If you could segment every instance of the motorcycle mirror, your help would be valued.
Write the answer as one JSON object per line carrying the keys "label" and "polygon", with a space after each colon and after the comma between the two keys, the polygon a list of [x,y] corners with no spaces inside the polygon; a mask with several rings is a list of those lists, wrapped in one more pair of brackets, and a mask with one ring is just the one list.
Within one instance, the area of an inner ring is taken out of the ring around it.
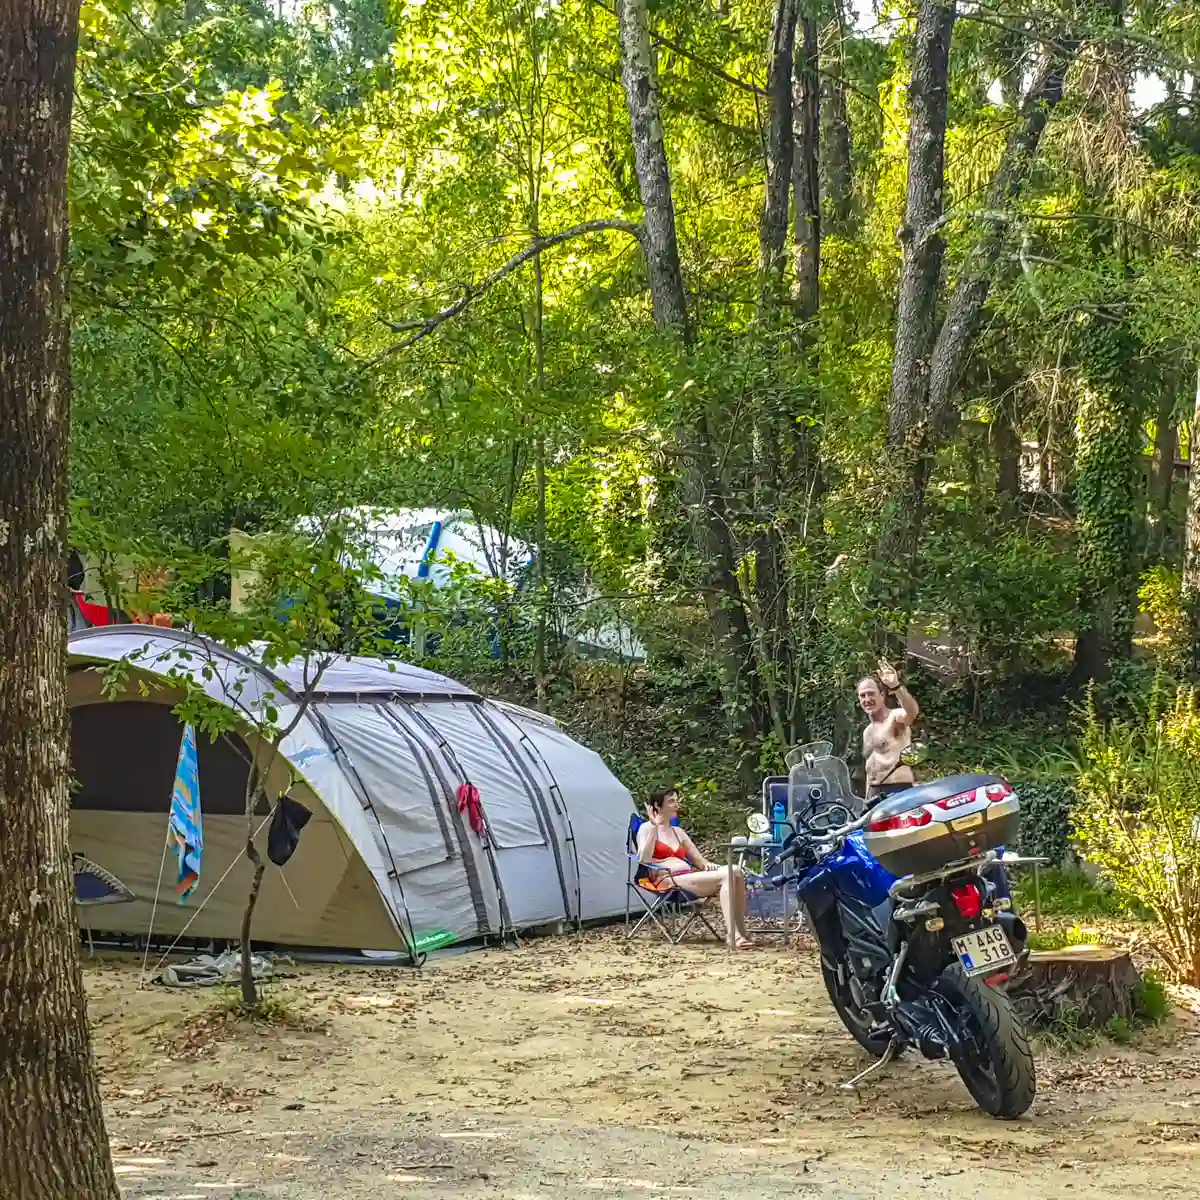
{"label": "motorcycle mirror", "polygon": [[770,828],[770,823],[767,817],[763,813],[756,811],[752,811],[747,814],[746,823],[747,827],[750,833],[757,836],[767,833]]}

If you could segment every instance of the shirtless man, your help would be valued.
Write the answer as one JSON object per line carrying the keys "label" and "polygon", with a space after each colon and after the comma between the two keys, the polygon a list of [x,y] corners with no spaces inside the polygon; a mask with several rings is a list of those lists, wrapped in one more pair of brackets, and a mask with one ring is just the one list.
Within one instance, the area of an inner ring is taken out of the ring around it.
{"label": "shirtless man", "polygon": [[[867,799],[876,803],[890,794],[912,786],[915,781],[911,768],[901,761],[902,754],[911,744],[911,727],[919,715],[919,705],[901,682],[897,672],[888,662],[881,660],[877,675],[865,677],[857,685],[857,696],[860,707],[869,719],[863,734],[863,752],[866,765]],[[894,694],[900,703],[900,708],[889,708],[886,701],[887,694]]]}

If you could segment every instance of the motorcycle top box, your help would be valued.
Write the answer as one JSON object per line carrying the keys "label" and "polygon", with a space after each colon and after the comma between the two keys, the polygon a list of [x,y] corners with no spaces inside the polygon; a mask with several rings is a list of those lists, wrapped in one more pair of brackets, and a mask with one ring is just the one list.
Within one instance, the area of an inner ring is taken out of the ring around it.
{"label": "motorcycle top box", "polygon": [[937,870],[950,863],[978,856],[1013,842],[1019,825],[1019,798],[1007,781],[997,776],[972,774],[952,776],[912,787],[889,797],[871,810],[871,818],[863,833],[865,848],[893,876],[918,875]]}

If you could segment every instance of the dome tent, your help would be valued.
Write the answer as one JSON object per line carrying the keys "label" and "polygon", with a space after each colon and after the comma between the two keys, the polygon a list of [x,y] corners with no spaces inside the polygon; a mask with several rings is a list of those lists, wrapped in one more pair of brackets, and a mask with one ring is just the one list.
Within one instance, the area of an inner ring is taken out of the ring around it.
{"label": "dome tent", "polygon": [[[136,898],[104,908],[104,931],[128,935],[237,939],[252,872],[245,855],[245,784],[259,737],[255,722],[268,706],[278,710],[278,727],[287,729],[306,694],[309,701],[271,767],[270,795],[284,792],[312,813],[286,866],[267,869],[254,918],[254,939],[279,945],[401,951],[433,941],[462,940],[555,922],[602,919],[624,913],[625,835],[633,801],[597,755],[566,736],[551,719],[518,707],[485,699],[464,685],[402,662],[349,658],[330,660],[313,687],[302,660],[269,670],[254,658],[182,630],[113,625],[71,635],[68,686],[75,791],[71,816],[71,850],[114,875]],[[186,905],[175,904],[163,859],[168,809],[183,726],[172,712],[182,674],[238,715],[240,733],[197,737],[205,851],[200,883]],[[467,779],[479,789],[488,830],[480,837],[455,795]],[[105,688],[105,667],[124,660],[129,667],[116,694]],[[255,818],[264,845],[270,812]]]}

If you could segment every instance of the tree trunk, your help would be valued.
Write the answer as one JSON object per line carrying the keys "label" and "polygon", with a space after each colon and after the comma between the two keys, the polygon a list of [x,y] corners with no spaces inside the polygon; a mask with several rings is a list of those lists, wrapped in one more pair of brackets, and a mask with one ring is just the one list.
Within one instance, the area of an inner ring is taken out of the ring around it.
{"label": "tree trunk", "polygon": [[1015,505],[1020,492],[1020,463],[1021,441],[1007,406],[1003,406],[996,416],[993,427],[997,460],[996,492],[999,499],[1009,506]]}
{"label": "tree trunk", "polygon": [[792,169],[792,179],[795,196],[794,215],[794,272],[793,297],[802,347],[815,345],[815,331],[808,328],[820,309],[821,197],[820,192],[820,64],[816,22],[810,15],[800,21],[801,36],[796,47],[792,117],[794,127]]}
{"label": "tree trunk", "polygon": [[674,205],[650,39],[647,0],[618,0],[617,12],[622,62],[622,79],[630,117],[636,169],[643,211],[643,248],[655,320],[659,328],[678,330],[687,341],[689,336],[687,307],[678,247]]}
{"label": "tree trunk", "polygon": [[1138,408],[1123,391],[1124,368],[1136,355],[1127,334],[1094,316],[1085,328],[1078,353],[1083,379],[1077,417],[1075,494],[1077,515],[1077,555],[1080,573],[1080,611],[1084,620],[1076,641],[1075,673],[1082,680],[1107,678],[1113,658],[1128,658],[1132,648],[1138,574],[1134,516],[1138,494],[1138,465],[1142,423]]}
{"label": "tree trunk", "polygon": [[985,228],[975,242],[959,272],[953,294],[935,346],[930,374],[929,404],[935,434],[942,434],[953,419],[954,395],[968,349],[990,290],[993,272],[1003,250],[1004,241],[1012,216],[1010,208],[1029,180],[1043,134],[1052,113],[1062,99],[1066,71],[1074,55],[1075,43],[1057,46],[1043,61],[1019,110],[1019,121],[1010,134],[999,164],[989,184],[986,205]]}
{"label": "tree trunk", "polygon": [[69,410],[68,332],[63,277],[67,239],[66,175],[78,17],[78,0],[0,0],[0,399],[0,752],[0,1195],[12,1200],[118,1200],[90,1043],[85,993],[79,960],[69,839],[69,754],[65,696],[66,634],[64,578]]}
{"label": "tree trunk", "polygon": [[[247,836],[246,855],[254,867],[252,881],[241,925],[240,962],[240,987],[243,1005],[249,1009],[256,1009],[259,1004],[259,994],[253,972],[253,959],[251,933],[253,917],[266,867],[258,851],[252,831]],[[252,816],[253,805],[247,812]]]}
{"label": "tree trunk", "polygon": [[823,534],[822,503],[824,484],[821,454],[820,365],[818,316],[821,308],[820,270],[823,232],[821,183],[821,63],[816,22],[810,14],[801,18],[796,48],[793,84],[794,154],[792,172],[794,203],[793,234],[793,307],[795,322],[795,340],[801,359],[795,406],[786,416],[788,431],[786,472],[791,490],[789,523],[793,536],[811,546]]}
{"label": "tree trunk", "polygon": [[1174,424],[1175,393],[1172,378],[1172,386],[1165,389],[1156,414],[1156,428],[1152,472],[1148,488],[1152,543],[1160,557],[1166,557],[1172,526],[1171,516],[1174,469],[1177,446],[1177,431]]}
{"label": "tree trunk", "polygon": [[835,0],[835,19],[833,26],[838,52],[831,58],[829,69],[822,75],[820,108],[821,116],[821,147],[820,152],[821,186],[824,197],[828,232],[838,237],[852,237],[855,231],[853,196],[852,144],[847,105],[847,91],[844,46],[848,33],[843,2]]}
{"label": "tree trunk", "polygon": [[[735,727],[749,744],[758,732],[753,701],[746,695],[754,677],[753,642],[737,576],[727,489],[722,478],[706,402],[700,397],[680,419],[679,440],[689,459],[683,492],[700,561],[700,585],[723,670],[727,704]],[[630,116],[636,171],[644,212],[641,238],[656,325],[660,330],[678,335],[686,347],[692,342],[678,246],[674,207],[649,34],[647,0],[620,0],[617,10],[622,63],[622,78]]]}
{"label": "tree trunk", "polygon": [[[785,470],[788,407],[783,373],[776,369],[772,380],[757,399],[753,443],[754,479],[753,589],[755,598],[750,617],[758,650],[758,671],[772,728],[781,742],[787,742],[780,696],[789,674],[785,660],[788,637],[789,595],[783,521],[788,481]],[[777,368],[782,350],[780,335],[787,294],[784,280],[793,158],[792,80],[798,0],[778,0],[768,46],[765,137],[766,181],[760,225],[760,286],[758,316],[765,351]]]}
{"label": "tree trunk", "polygon": [[764,202],[760,225],[761,316],[769,316],[782,299],[793,153],[792,72],[799,0],[777,0],[768,49],[766,102],[767,109],[765,146],[766,176]]}
{"label": "tree trunk", "polygon": [[[913,120],[910,142],[908,207],[902,235],[907,237],[898,318],[888,440],[894,459],[891,486],[896,489],[880,543],[880,561],[910,560],[917,550],[932,459],[954,422],[956,388],[1002,252],[1012,203],[1028,182],[1044,130],[1063,93],[1064,76],[1075,47],[1058,45],[1043,61],[1020,110],[1020,120],[1012,132],[988,189],[986,223],[964,261],[936,341],[930,343],[943,247],[940,237],[946,115],[946,58],[939,29],[928,34],[929,51],[923,56],[920,27],[914,77],[929,76],[912,102]],[[942,18],[947,55],[953,10]],[[932,0],[923,0],[921,10],[942,8]],[[938,139],[936,156],[927,141],[935,134]],[[926,177],[914,185],[914,169]],[[927,92],[937,86],[931,104]]]}
{"label": "tree trunk", "polygon": [[1057,951],[1032,952],[1023,970],[1009,984],[1008,993],[1015,1007],[1032,1027],[1050,1027],[1066,1018],[1086,1028],[1100,1027],[1115,1017],[1130,1020],[1138,1015],[1138,994],[1143,981],[1128,952],[1096,945],[1069,946]]}
{"label": "tree trunk", "polygon": [[1200,665],[1200,368],[1198,366],[1193,414],[1189,429],[1187,510],[1186,515],[1183,575],[1183,599],[1192,632],[1191,643],[1193,674]]}
{"label": "tree trunk", "polygon": [[909,86],[908,180],[904,221],[898,235],[903,251],[900,280],[887,439],[890,502],[880,546],[880,561],[906,564],[915,555],[927,468],[929,366],[934,344],[940,278],[945,244],[940,232],[945,188],[944,149],[949,97],[948,76],[950,46],[956,15],[955,0],[921,0],[917,15],[914,58]]}

